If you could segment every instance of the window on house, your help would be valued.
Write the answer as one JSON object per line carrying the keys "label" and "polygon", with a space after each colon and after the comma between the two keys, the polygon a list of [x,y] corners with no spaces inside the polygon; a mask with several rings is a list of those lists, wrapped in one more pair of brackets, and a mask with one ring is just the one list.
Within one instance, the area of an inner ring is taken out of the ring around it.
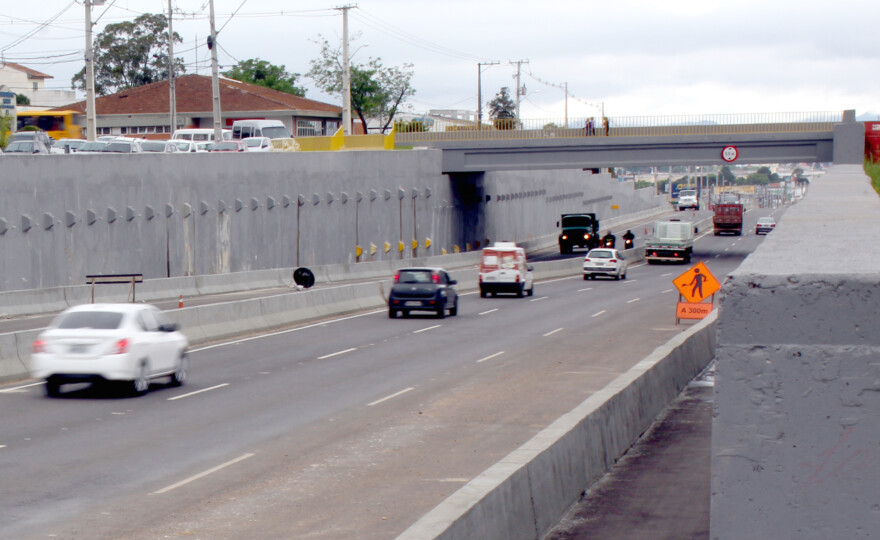
{"label": "window on house", "polygon": [[323,133],[320,121],[314,120],[297,120],[297,137],[312,136],[321,136]]}

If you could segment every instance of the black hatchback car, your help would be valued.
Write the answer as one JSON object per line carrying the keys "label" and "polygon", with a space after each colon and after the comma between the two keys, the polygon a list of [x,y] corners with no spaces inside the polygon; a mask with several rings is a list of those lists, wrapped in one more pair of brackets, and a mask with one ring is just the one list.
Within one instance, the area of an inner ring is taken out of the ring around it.
{"label": "black hatchback car", "polygon": [[388,302],[389,308],[389,318],[396,318],[399,312],[406,316],[412,311],[433,311],[438,318],[444,318],[447,310],[451,316],[457,315],[458,301],[458,296],[455,288],[456,280],[452,279],[444,269],[438,268],[415,267],[401,269],[395,274]]}

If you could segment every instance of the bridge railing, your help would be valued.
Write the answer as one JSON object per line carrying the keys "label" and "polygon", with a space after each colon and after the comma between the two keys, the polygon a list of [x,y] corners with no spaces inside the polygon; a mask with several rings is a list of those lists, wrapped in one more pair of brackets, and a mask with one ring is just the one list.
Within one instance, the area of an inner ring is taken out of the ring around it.
{"label": "bridge railing", "polygon": [[395,130],[396,143],[403,144],[438,141],[604,137],[689,135],[833,131],[834,125],[843,121],[844,111],[817,112],[759,113],[653,116],[572,118],[528,119],[503,119],[481,124],[448,126],[445,131],[406,131],[397,126]]}

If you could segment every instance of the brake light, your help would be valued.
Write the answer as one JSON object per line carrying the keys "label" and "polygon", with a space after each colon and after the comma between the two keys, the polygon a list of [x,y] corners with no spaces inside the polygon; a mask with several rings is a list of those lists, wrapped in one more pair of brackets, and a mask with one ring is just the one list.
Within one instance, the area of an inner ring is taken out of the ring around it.
{"label": "brake light", "polygon": [[432,273],[432,283],[435,284],[439,284],[440,282],[440,277],[438,274],[434,273],[433,275]]}
{"label": "brake light", "polygon": [[115,348],[112,354],[123,354],[127,353],[130,343],[128,339],[123,338],[117,341],[115,345]]}
{"label": "brake light", "polygon": [[400,278],[400,276],[399,272],[394,275],[393,280],[394,283],[398,283]]}
{"label": "brake light", "polygon": [[520,279],[520,275],[518,273],[515,278],[515,282],[518,283],[519,283]]}
{"label": "brake light", "polygon": [[616,259],[612,259],[610,260],[609,261],[609,262],[614,263],[618,262],[617,261]]}
{"label": "brake light", "polygon": [[38,339],[34,341],[33,346],[33,354],[37,354],[46,352],[46,341]]}

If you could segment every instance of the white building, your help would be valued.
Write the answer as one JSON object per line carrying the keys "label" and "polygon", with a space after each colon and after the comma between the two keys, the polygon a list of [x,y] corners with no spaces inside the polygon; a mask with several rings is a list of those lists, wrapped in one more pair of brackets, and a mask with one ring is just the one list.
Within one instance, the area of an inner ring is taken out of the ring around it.
{"label": "white building", "polygon": [[51,75],[45,74],[18,64],[10,62],[0,63],[0,85],[6,86],[11,92],[27,96],[30,101],[30,109],[44,109],[58,107],[76,101],[76,93],[72,90],[65,90],[47,89],[45,85],[46,79],[54,79]]}

